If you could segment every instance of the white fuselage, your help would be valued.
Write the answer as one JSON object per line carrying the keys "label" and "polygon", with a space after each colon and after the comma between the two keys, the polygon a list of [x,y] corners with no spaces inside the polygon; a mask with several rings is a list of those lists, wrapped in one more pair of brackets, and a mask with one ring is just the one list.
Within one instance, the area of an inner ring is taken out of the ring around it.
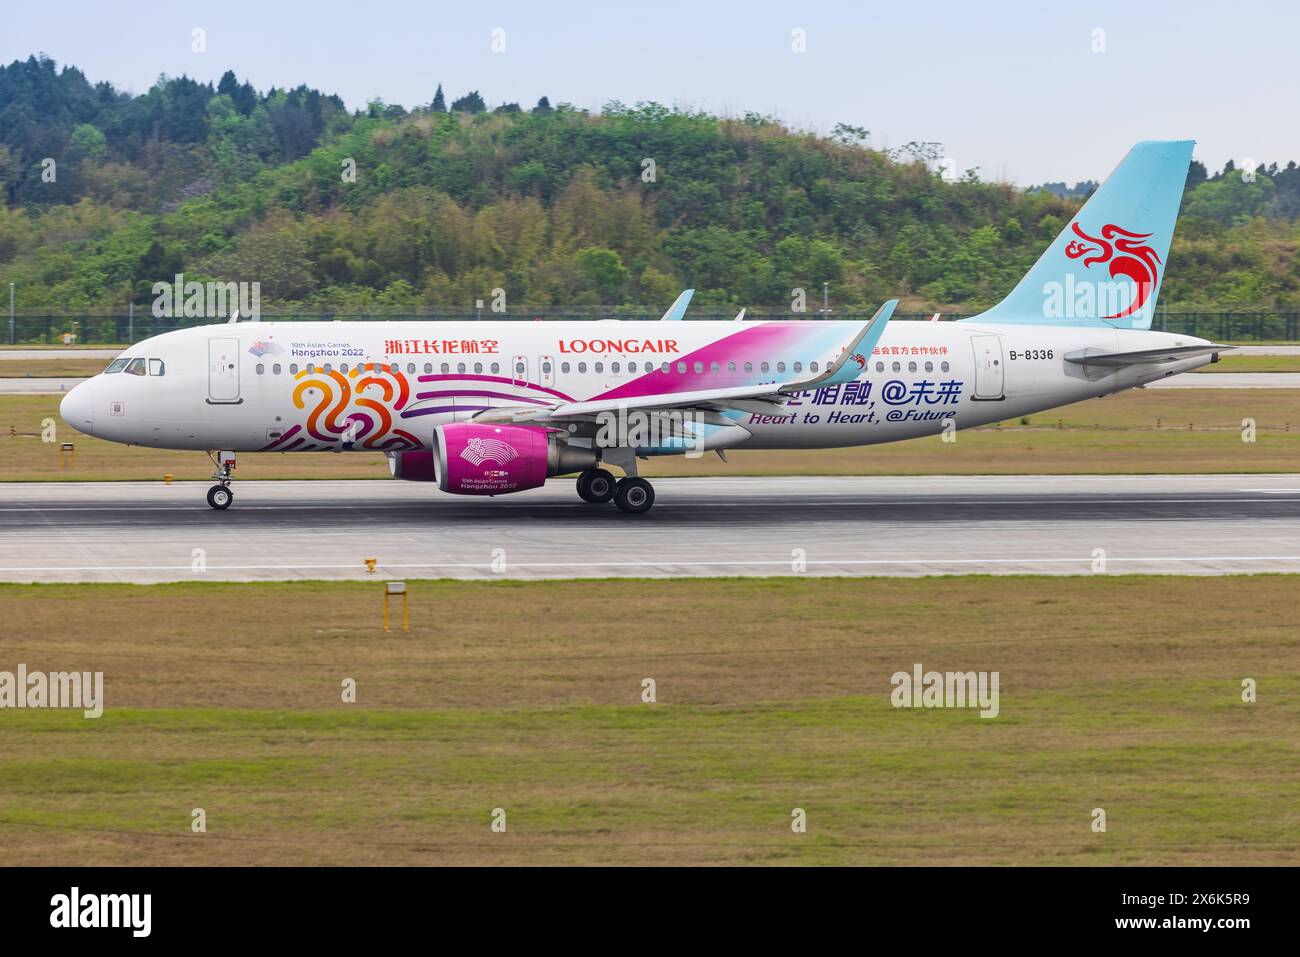
{"label": "white fuselage", "polygon": [[[132,346],[121,356],[147,359],[144,375],[121,371],[97,376],[72,390],[61,408],[66,421],[83,432],[112,441],[160,448],[245,451],[389,451],[430,447],[434,426],[470,419],[486,408],[596,399],[657,371],[670,386],[678,371],[698,389],[791,380],[796,362],[806,371],[836,358],[815,350],[827,335],[810,336],[806,355],[797,328],[770,359],[729,363],[723,343],[740,328],[759,324],[709,321],[655,322],[603,320],[583,322],[256,322],[199,327],[160,335]],[[1166,333],[1087,327],[902,321],[891,323],[855,381],[794,396],[780,414],[745,413],[733,419],[748,435],[725,444],[745,448],[813,448],[867,445],[935,434],[952,418],[958,429],[979,426],[1126,389],[1211,362],[1209,354],[1176,362],[1087,370],[1064,357],[1086,349],[1109,353],[1206,344],[1204,340]],[[860,322],[782,324],[819,330],[838,325],[846,341]],[[695,367],[685,357],[705,348],[718,360]]]}

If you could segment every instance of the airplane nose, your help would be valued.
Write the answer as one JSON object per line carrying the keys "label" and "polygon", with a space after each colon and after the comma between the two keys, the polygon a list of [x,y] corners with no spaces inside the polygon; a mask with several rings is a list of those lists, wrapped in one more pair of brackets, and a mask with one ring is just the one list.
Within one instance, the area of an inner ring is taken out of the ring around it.
{"label": "airplane nose", "polygon": [[90,394],[92,382],[85,382],[77,385],[65,395],[60,404],[60,416],[71,426],[84,434],[93,435],[93,404]]}

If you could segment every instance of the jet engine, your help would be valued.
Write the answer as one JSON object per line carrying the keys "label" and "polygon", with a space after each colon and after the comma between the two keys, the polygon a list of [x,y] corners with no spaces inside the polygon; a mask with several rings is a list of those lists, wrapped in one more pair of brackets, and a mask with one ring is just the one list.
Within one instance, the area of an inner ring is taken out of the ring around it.
{"label": "jet engine", "polygon": [[560,432],[539,427],[481,424],[466,422],[440,426],[434,429],[433,449],[393,453],[388,457],[393,477],[415,481],[436,481],[442,491],[464,495],[499,495],[540,487],[550,477],[584,471],[598,465],[599,458],[595,450],[567,445]]}

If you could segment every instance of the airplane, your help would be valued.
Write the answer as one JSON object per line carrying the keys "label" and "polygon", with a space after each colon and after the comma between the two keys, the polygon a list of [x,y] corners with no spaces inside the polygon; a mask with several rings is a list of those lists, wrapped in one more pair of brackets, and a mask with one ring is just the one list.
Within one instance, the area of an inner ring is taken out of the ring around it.
{"label": "airplane", "polygon": [[587,503],[613,503],[626,514],[644,514],[656,501],[653,486],[638,474],[638,462],[662,455],[726,454],[729,449],[800,449],[866,446],[971,428],[1137,387],[1214,362],[1228,345],[1150,329],[1194,142],[1146,140],[1136,144],[1003,301],[977,316],[957,321],[889,322],[898,300],[887,301],[870,320],[766,320],[682,321],[692,294],[687,289],[659,322],[614,320],[537,322],[495,321],[233,322],[176,330],[133,344],[96,376],[77,386],[61,401],[61,416],[81,433],[128,445],[207,451],[217,465],[206,501],[215,510],[230,507],[236,452],[382,452],[396,479],[433,483],[450,494],[491,496],[533,489],[558,476],[575,475],[578,496]]}

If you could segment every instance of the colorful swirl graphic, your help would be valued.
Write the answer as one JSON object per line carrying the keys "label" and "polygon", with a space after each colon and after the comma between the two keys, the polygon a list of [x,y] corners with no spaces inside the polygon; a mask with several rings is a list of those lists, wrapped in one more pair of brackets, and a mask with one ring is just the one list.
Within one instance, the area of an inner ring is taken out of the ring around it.
{"label": "colorful swirl graphic", "polygon": [[[314,403],[308,413],[305,430],[315,443],[304,444],[292,443],[293,451],[328,449],[349,446],[380,451],[403,451],[422,448],[422,444],[413,434],[393,426],[393,412],[401,410],[409,400],[411,392],[409,382],[403,374],[379,363],[361,363],[346,372],[309,368],[297,373],[292,399],[296,409],[307,409],[309,401]],[[288,438],[299,430],[295,427],[262,450],[289,450]]]}

